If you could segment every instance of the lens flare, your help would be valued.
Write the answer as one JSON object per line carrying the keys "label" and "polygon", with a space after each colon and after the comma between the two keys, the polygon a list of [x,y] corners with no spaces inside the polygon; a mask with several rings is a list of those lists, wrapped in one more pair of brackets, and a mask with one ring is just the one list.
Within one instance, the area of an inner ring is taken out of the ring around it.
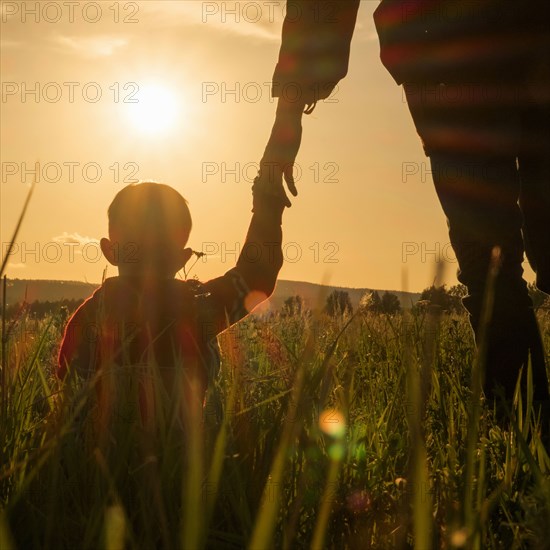
{"label": "lens flare", "polygon": [[343,414],[339,411],[335,409],[326,409],[320,414],[319,421],[320,429],[326,434],[336,438],[340,438],[345,434],[346,428],[346,422]]}

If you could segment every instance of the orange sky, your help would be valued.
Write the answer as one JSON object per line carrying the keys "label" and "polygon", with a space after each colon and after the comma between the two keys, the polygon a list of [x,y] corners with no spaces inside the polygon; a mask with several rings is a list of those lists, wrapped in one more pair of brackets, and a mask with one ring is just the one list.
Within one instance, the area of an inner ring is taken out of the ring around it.
{"label": "orange sky", "polygon": [[[38,160],[39,182],[7,271],[8,277],[100,281],[106,261],[98,255],[97,240],[107,233],[106,210],[115,193],[131,178],[163,181],[177,188],[189,201],[194,223],[189,246],[213,253],[206,261],[197,263],[192,274],[206,280],[233,267],[236,249],[243,240],[250,218],[252,180],[272,124],[275,105],[269,94],[269,83],[277,57],[285,2],[217,2],[175,1],[111,2],[42,2],[34,13],[36,2],[2,2],[1,63],[1,239],[3,256]],[[403,289],[403,272],[408,277],[408,290],[420,290],[433,282],[435,256],[449,260],[446,281],[454,285],[456,265],[448,240],[445,222],[433,188],[429,168],[400,90],[382,67],[372,17],[377,1],[363,1],[353,42],[349,74],[329,101],[321,102],[311,116],[304,118],[303,145],[296,161],[303,172],[298,182],[299,195],[284,216],[285,263],[280,278],[356,287]],[[156,131],[147,123],[149,112],[124,100],[140,99],[150,86],[165,89],[164,114],[171,127]],[[117,274],[111,266],[107,275]]]}

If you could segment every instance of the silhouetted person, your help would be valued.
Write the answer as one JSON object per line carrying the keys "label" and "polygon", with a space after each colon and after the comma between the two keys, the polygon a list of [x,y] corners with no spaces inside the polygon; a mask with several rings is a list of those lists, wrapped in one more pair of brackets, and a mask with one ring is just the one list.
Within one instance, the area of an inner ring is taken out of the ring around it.
{"label": "silhouetted person", "polygon": [[[373,15],[381,43],[381,59],[398,84],[403,84],[411,114],[432,166],[434,184],[449,225],[450,239],[459,263],[458,279],[468,287],[468,295],[463,301],[477,335],[492,248],[501,247],[501,266],[496,282],[492,320],[489,332],[484,391],[487,397],[493,397],[499,385],[510,400],[521,368],[526,369],[529,355],[532,363],[535,399],[549,403],[548,380],[542,343],[522,269],[524,249],[537,277],[537,288],[550,294],[550,2],[541,0],[519,2],[497,0],[383,0]],[[273,79],[273,95],[279,97],[279,112],[288,114],[289,86],[302,91],[299,103],[311,113],[316,101],[327,98],[347,72],[350,48],[360,0],[323,1],[288,0],[279,59]],[[294,109],[294,116],[280,117],[277,124],[295,135],[295,145],[280,154],[279,159],[288,181],[295,155],[301,138],[301,111]],[[360,128],[349,126],[360,140]]]}
{"label": "silhouetted person", "polygon": [[128,185],[117,194],[109,208],[109,238],[103,238],[99,244],[108,262],[118,267],[119,275],[106,280],[74,314],[67,324],[59,355],[58,377],[64,378],[69,368],[87,379],[99,369],[112,365],[141,365],[153,360],[170,381],[175,368],[184,369],[192,395],[186,396],[202,404],[207,385],[219,372],[219,354],[216,335],[246,316],[253,308],[272,294],[278,273],[283,263],[281,244],[282,236],[281,225],[284,200],[271,194],[275,186],[267,186],[265,180],[257,177],[253,190],[253,214],[246,240],[235,267],[222,276],[203,283],[197,281],[175,279],[177,272],[184,267],[194,252],[186,246],[191,229],[191,217],[186,201],[176,190],[164,184],[148,182]]}

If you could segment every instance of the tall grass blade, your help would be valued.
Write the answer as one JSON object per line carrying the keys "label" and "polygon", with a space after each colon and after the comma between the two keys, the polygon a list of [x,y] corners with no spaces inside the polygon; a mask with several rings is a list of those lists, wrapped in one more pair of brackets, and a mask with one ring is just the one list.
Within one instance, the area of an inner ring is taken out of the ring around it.
{"label": "tall grass blade", "polygon": [[479,431],[479,422],[481,411],[481,399],[484,376],[485,363],[487,352],[488,333],[493,311],[496,278],[500,269],[501,253],[499,247],[494,247],[488,273],[480,319],[480,325],[478,329],[477,348],[471,374],[471,398],[468,417],[466,462],[464,485],[464,518],[465,526],[472,540],[476,541],[471,548],[478,548],[478,540],[475,527],[477,523],[476,512],[474,502],[475,470],[476,453]]}
{"label": "tall grass blade", "polygon": [[261,500],[260,509],[256,519],[249,546],[249,550],[258,550],[273,547],[273,536],[277,523],[281,502],[281,489],[283,484],[285,467],[290,444],[297,431],[299,422],[298,409],[302,394],[305,373],[303,363],[301,363],[297,370],[287,414],[280,442],[277,448],[268,479],[264,488]]}
{"label": "tall grass blade", "polygon": [[329,472],[322,495],[311,547],[312,550],[321,550],[324,546],[325,534],[329,524],[330,515],[335,496],[335,488],[338,482],[341,464],[344,456],[345,450],[342,442],[337,440],[329,447],[329,454],[331,457]]}
{"label": "tall grass blade", "polygon": [[36,182],[36,175],[30,187],[24,204],[14,231],[11,238],[3,261],[0,268],[0,277],[4,276],[4,272],[8,262],[20,229],[33,193],[35,188]]}
{"label": "tall grass blade", "polygon": [[7,276],[4,276],[2,280],[2,310],[1,314],[2,318],[1,329],[1,376],[0,380],[1,400],[0,404],[1,408],[1,414],[0,418],[4,424],[6,418],[7,402],[8,398],[7,391],[7,347],[8,335],[6,329],[6,322],[7,280]]}
{"label": "tall grass blade", "polygon": [[415,550],[430,550],[432,546],[432,509],[429,476],[427,466],[427,455],[425,445],[425,439],[422,426],[423,422],[424,406],[422,391],[422,379],[414,359],[410,313],[405,311],[404,324],[403,361],[405,370],[407,374],[407,419],[409,427],[409,442],[411,449],[410,454],[409,481],[411,489],[413,518],[414,546]]}
{"label": "tall grass blade", "polygon": [[0,514],[0,550],[15,550],[15,546],[6,517],[5,511],[1,509]]}
{"label": "tall grass blade", "polygon": [[118,505],[114,505],[107,508],[105,514],[105,550],[124,550],[125,546],[126,530],[126,519],[122,507]]}

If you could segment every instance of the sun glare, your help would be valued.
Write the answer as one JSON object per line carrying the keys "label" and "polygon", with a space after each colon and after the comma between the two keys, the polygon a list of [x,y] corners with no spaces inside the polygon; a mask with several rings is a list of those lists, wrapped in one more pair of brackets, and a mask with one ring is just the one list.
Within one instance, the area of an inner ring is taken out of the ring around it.
{"label": "sun glare", "polygon": [[159,85],[148,85],[141,86],[135,97],[136,102],[128,103],[128,114],[130,121],[135,128],[143,133],[157,136],[160,134],[166,133],[173,128],[177,120],[181,110],[181,106],[175,94],[169,88]]}

